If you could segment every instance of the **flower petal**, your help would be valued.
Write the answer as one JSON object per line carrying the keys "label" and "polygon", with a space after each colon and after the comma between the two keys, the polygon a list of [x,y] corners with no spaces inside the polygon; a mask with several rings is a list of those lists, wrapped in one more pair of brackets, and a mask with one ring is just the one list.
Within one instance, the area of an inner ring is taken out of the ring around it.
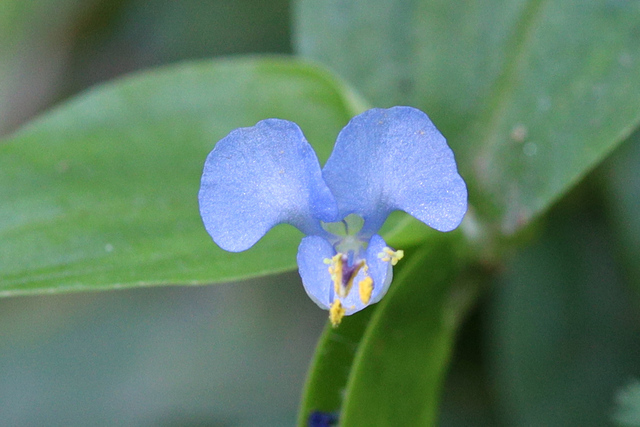
{"label": "flower petal", "polygon": [[323,238],[316,236],[309,236],[302,239],[298,249],[297,260],[299,271],[305,290],[311,299],[321,308],[328,310],[333,299],[333,283],[328,270],[328,266],[323,260],[330,259],[335,255],[335,251],[330,243]]}
{"label": "flower petal", "polygon": [[243,251],[254,245],[270,228],[280,223],[292,224],[306,234],[324,234],[319,221],[335,221],[337,212],[336,202],[323,180],[318,160],[313,150],[296,124],[285,120],[270,119],[261,121],[252,127],[237,129],[218,142],[206,160],[199,193],[200,212],[206,229],[220,247],[229,251]]}
{"label": "flower petal", "polygon": [[442,136],[425,113],[410,107],[395,107],[388,109],[371,109],[353,118],[339,134],[334,150],[323,170],[323,177],[337,200],[341,218],[353,212],[360,215],[366,220],[362,233],[371,235],[379,229],[391,211],[402,210],[440,231],[450,231],[458,226],[467,210],[467,190],[464,182],[458,173],[453,153]]}

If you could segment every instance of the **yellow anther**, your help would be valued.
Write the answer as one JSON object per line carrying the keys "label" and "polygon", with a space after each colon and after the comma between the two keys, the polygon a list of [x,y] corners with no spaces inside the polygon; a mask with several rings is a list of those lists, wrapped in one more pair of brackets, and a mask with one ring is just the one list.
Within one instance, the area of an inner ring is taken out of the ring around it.
{"label": "yellow anther", "polygon": [[378,254],[378,258],[385,262],[390,262],[394,267],[404,256],[404,250],[399,250],[395,251],[387,247],[385,247],[382,252]]}
{"label": "yellow anther", "polygon": [[342,306],[340,300],[336,299],[332,304],[329,311],[329,318],[331,323],[334,328],[338,326],[341,322],[341,321],[345,314],[346,310]]}
{"label": "yellow anther", "polygon": [[372,293],[373,289],[373,281],[371,277],[368,276],[361,280],[358,285],[360,298],[363,304],[368,304],[371,298]]}
{"label": "yellow anther", "polygon": [[[338,253],[330,259],[328,263],[329,265],[328,270],[334,285],[334,290],[336,294],[342,296],[342,279],[343,274],[342,273],[343,263],[342,259],[343,255],[342,253]],[[325,259],[325,264],[327,261]]]}

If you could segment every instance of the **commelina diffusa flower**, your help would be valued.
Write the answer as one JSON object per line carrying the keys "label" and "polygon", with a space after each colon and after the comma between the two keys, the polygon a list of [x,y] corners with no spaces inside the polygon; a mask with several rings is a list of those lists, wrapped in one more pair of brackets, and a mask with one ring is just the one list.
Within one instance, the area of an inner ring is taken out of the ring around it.
{"label": "commelina diffusa flower", "polygon": [[325,166],[321,169],[317,157],[298,126],[290,121],[275,119],[262,120],[253,127],[236,129],[219,141],[206,160],[199,194],[200,212],[207,231],[223,250],[238,252],[250,248],[275,225],[285,223],[295,226],[306,235],[300,243],[297,258],[300,275],[307,294],[319,307],[329,310],[332,324],[337,326],[344,315],[350,315],[380,300],[387,291],[392,279],[392,267],[403,257],[403,252],[389,247],[377,233],[392,210],[403,210],[438,231],[451,231],[459,225],[467,210],[467,188],[457,171],[453,151],[425,113],[410,107],[394,107],[389,109],[371,109],[353,118],[339,133],[334,149]]}

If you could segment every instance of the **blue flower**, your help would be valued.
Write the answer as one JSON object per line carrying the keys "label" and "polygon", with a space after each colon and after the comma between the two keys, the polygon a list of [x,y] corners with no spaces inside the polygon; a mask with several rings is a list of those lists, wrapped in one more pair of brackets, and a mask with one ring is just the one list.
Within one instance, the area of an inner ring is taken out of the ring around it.
{"label": "blue flower", "polygon": [[467,188],[457,169],[453,153],[426,114],[412,107],[395,107],[388,109],[371,109],[353,118],[339,134],[332,154],[322,170],[313,150],[296,124],[285,120],[265,119],[252,127],[236,129],[219,141],[206,160],[199,194],[200,212],[207,231],[223,250],[238,252],[250,248],[275,225],[286,222],[306,234],[300,244],[297,257],[300,275],[307,294],[319,307],[330,310],[330,320],[335,327],[345,315],[350,315],[380,300],[387,291],[392,279],[392,268],[403,255],[403,251],[391,249],[377,233],[392,210],[403,210],[438,231],[451,231],[459,225],[467,210]]}

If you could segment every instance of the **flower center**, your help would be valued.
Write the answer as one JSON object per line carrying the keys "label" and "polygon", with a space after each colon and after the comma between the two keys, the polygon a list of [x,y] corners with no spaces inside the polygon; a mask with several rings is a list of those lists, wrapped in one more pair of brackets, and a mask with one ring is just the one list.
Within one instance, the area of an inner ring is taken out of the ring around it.
{"label": "flower center", "polygon": [[359,295],[362,302],[365,305],[369,303],[373,289],[373,280],[368,274],[368,266],[365,259],[360,258],[359,254],[363,244],[361,242],[357,251],[350,250],[348,253],[339,252],[330,259],[325,259],[325,263],[329,265],[328,270],[333,282],[334,292],[336,296],[331,305],[330,310],[330,319],[333,326],[335,327],[340,323],[345,312],[341,300],[347,297],[352,289],[355,278],[361,270],[365,273],[365,277],[358,282]]}
{"label": "flower center", "polygon": [[342,220],[337,222],[321,222],[322,228],[333,235],[337,238],[343,238],[349,236],[354,236],[358,234],[364,225],[364,219],[360,216],[356,214],[350,214]]}
{"label": "flower center", "polygon": [[334,290],[335,294],[342,298],[346,298],[350,291],[354,280],[359,271],[364,267],[366,272],[366,261],[358,259],[356,262],[349,262],[349,256],[343,253],[339,252],[329,260],[325,260],[329,265],[328,270],[331,276],[334,286]]}
{"label": "flower center", "polygon": [[[328,265],[328,271],[333,284],[333,297],[331,297],[330,314],[331,323],[335,327],[340,323],[345,314],[347,309],[356,308],[351,306],[345,308],[344,304],[352,289],[356,278],[360,272],[365,273],[360,275],[361,279],[357,281],[358,293],[361,302],[366,306],[371,300],[374,288],[374,280],[369,274],[369,268],[365,255],[370,239],[359,234],[364,224],[363,218],[354,214],[350,214],[342,221],[330,223],[321,223],[324,230],[330,233],[329,240],[337,253],[333,257],[324,259],[324,263]],[[395,251],[386,247],[378,255],[379,260],[394,266],[403,256],[403,250]]]}

